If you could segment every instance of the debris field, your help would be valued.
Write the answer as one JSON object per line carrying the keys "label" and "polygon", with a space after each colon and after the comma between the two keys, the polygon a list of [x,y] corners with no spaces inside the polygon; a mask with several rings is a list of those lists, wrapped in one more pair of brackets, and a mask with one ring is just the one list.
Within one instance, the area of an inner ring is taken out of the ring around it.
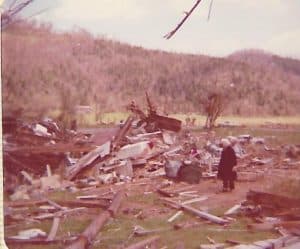
{"label": "debris field", "polygon": [[[29,248],[40,245],[47,248],[189,248],[182,237],[176,238],[176,231],[196,232],[204,228],[210,232],[205,243],[200,239],[196,248],[211,249],[232,248],[239,249],[300,248],[300,199],[250,189],[246,187],[262,184],[262,179],[271,179],[273,174],[292,175],[300,170],[300,146],[290,145],[273,147],[269,145],[265,138],[244,134],[226,137],[232,144],[238,158],[238,164],[235,168],[238,176],[236,189],[231,193],[221,193],[221,184],[217,179],[218,164],[222,150],[220,140],[213,131],[201,131],[195,135],[179,120],[158,114],[148,98],[148,110],[145,114],[133,101],[128,107],[133,113],[128,119],[112,128],[99,128],[91,132],[62,129],[54,120],[47,118],[34,123],[27,123],[14,119],[4,120],[3,150],[4,186],[5,199],[4,204],[5,242],[9,248]],[[234,234],[267,231],[273,233],[272,237],[247,243],[239,240],[234,236],[218,241],[212,236],[228,231]],[[247,229],[241,229],[234,225],[241,220],[247,220]],[[125,218],[130,224],[124,232],[121,223]],[[167,234],[172,234],[172,243],[168,243]],[[65,226],[73,219],[77,220],[73,225]],[[111,233],[102,233],[108,226]],[[224,212],[223,207],[233,206]],[[120,233],[127,238],[117,238]],[[46,229],[42,230],[43,224],[48,224]],[[151,220],[160,221],[151,225]]]}

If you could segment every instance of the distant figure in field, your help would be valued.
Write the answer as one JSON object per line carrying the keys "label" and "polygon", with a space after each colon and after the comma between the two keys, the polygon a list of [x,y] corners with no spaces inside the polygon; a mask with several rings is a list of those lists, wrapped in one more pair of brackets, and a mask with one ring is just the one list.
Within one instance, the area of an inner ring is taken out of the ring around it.
{"label": "distant figure in field", "polygon": [[236,179],[236,173],[237,172],[233,171],[233,168],[237,163],[236,155],[233,149],[229,140],[227,139],[221,139],[221,144],[223,148],[218,168],[218,178],[222,180],[223,182],[223,192],[232,191],[235,187],[234,182]]}

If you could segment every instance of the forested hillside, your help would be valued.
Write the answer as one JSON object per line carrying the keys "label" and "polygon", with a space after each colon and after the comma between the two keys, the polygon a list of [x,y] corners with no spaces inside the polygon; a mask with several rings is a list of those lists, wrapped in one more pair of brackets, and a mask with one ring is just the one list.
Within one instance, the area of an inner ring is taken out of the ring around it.
{"label": "forested hillside", "polygon": [[234,53],[226,58],[218,58],[201,55],[195,55],[172,53],[155,50],[148,50],[114,41],[101,37],[95,37],[83,30],[77,30],[67,33],[58,33],[53,31],[49,25],[20,22],[11,26],[2,32],[2,98],[4,111],[22,107],[25,112],[33,112],[39,114],[59,109],[63,106],[89,105],[103,112],[118,111],[125,111],[125,107],[132,99],[144,106],[145,101],[144,92],[147,90],[161,112],[174,113],[185,112],[194,112],[203,113],[203,107],[200,102],[214,91],[221,92],[229,100],[225,110],[226,114],[249,115],[287,115],[300,114],[300,61],[253,50]]}

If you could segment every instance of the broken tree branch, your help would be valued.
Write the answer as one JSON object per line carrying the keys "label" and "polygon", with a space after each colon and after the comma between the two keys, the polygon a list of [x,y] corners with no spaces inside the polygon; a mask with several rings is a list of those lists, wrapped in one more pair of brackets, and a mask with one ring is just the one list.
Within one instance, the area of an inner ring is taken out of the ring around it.
{"label": "broken tree branch", "polygon": [[2,13],[1,18],[1,28],[3,29],[7,26],[14,21],[16,15],[21,12],[24,8],[33,2],[35,0],[26,0],[28,1],[23,1],[17,4],[16,5],[16,1],[13,1],[12,4],[10,4],[9,8]]}
{"label": "broken tree branch", "polygon": [[213,0],[211,0],[209,8],[209,11],[207,21],[209,21],[211,13],[213,2]]}
{"label": "broken tree branch", "polygon": [[120,206],[121,202],[124,197],[125,193],[123,190],[120,190],[115,196],[110,207],[105,211],[99,214],[92,222],[84,231],[75,242],[65,248],[68,249],[82,249],[86,248],[88,244],[92,242],[96,237],[99,232],[104,225],[109,219],[110,218],[115,215],[117,211]]}
{"label": "broken tree branch", "polygon": [[194,10],[199,4],[201,1],[202,0],[197,0],[196,2],[189,12],[185,12],[185,16],[181,21],[176,27],[176,28],[164,36],[164,38],[169,39],[174,35],[187,19],[191,14]]}

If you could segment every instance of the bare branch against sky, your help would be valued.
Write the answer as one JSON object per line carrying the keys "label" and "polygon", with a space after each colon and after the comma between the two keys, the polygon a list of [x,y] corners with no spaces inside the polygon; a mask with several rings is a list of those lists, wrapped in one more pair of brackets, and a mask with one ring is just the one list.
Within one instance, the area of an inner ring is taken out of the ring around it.
{"label": "bare branch against sky", "polygon": [[184,12],[185,16],[181,21],[176,27],[176,28],[164,36],[164,38],[169,39],[176,33],[183,24],[196,8],[199,4],[201,1],[202,0],[197,0],[195,4],[193,6],[189,12]]}
{"label": "bare branch against sky", "polygon": [[1,16],[1,28],[3,29],[5,28],[14,21],[17,15],[26,7],[34,1],[35,0],[27,0],[21,1],[13,0],[10,4],[8,8],[4,10]]}
{"label": "bare branch against sky", "polygon": [[[164,40],[161,34],[170,29],[170,25],[177,24],[178,15],[184,10],[195,5],[196,0],[117,0],[86,0],[82,1],[66,0],[35,0],[16,16],[27,19],[33,17],[37,22],[50,23],[55,31],[70,31],[80,27],[96,36],[102,36],[122,42],[150,49],[157,49],[167,51],[183,53],[203,54],[215,56],[227,56],[237,51],[251,48],[265,50],[279,55],[300,58],[300,1],[292,0],[254,0],[250,1],[234,0],[202,1],[197,8],[189,17],[182,16],[187,20],[180,29],[172,39]],[[25,0],[4,0],[4,11],[14,2],[18,3]],[[213,7],[213,17],[209,11],[211,3]],[[49,10],[40,13],[45,7]],[[211,17],[207,23],[208,15]]]}

